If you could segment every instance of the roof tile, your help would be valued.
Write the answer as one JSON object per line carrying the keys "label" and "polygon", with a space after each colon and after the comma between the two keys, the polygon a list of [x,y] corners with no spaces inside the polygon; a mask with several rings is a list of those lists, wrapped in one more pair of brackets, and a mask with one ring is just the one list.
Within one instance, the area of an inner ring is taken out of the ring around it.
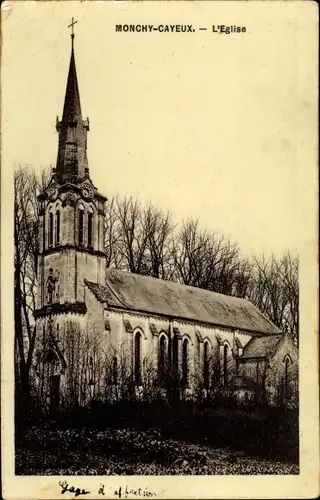
{"label": "roof tile", "polygon": [[240,360],[245,359],[266,357],[276,346],[282,337],[281,333],[280,335],[273,335],[260,337],[256,338],[252,338],[246,345],[244,348],[243,353],[238,359]]}
{"label": "roof tile", "polygon": [[100,302],[104,303],[109,307],[116,307],[128,310],[163,315],[172,318],[196,321],[202,323],[240,329],[254,333],[271,334],[277,334],[281,331],[270,321],[249,301],[233,296],[229,296],[206,290],[146,276],[111,269],[107,269],[106,276],[106,286],[86,281],[87,284]]}

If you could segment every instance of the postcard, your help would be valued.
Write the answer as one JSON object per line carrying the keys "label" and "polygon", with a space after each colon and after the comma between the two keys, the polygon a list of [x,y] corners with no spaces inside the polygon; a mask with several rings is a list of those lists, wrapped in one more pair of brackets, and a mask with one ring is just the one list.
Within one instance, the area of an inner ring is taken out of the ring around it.
{"label": "postcard", "polygon": [[2,431],[3,493],[4,499],[141,498],[311,498],[319,495],[318,261],[317,142],[318,95],[317,91],[318,11],[315,3],[298,1],[195,1],[51,2],[7,1],[2,3],[1,204]]}

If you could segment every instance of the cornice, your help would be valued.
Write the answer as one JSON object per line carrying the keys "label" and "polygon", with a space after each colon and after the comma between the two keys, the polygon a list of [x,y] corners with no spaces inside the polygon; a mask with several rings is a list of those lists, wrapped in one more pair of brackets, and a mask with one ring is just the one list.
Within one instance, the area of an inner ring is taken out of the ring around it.
{"label": "cornice", "polygon": [[67,245],[62,245],[54,246],[43,251],[38,254],[44,256],[48,255],[66,250],[75,250],[82,253],[86,253],[97,256],[102,257],[106,257],[105,253],[101,251],[92,249],[93,248],[84,247],[77,245],[65,244]]}
{"label": "cornice", "polygon": [[120,306],[111,306],[109,305],[104,308],[111,310],[115,312],[119,311],[124,313],[128,315],[137,316],[141,316],[156,319],[160,321],[165,321],[175,323],[179,323],[179,325],[194,326],[201,328],[212,329],[219,329],[228,333],[233,333],[236,329],[237,333],[246,335],[254,337],[267,336],[274,335],[269,333],[264,334],[260,332],[247,330],[243,330],[240,328],[230,327],[216,323],[206,323],[200,322],[196,320],[188,320],[187,322],[185,318],[176,317],[172,317],[165,314],[158,313],[154,313],[149,311],[137,311],[126,309]]}
{"label": "cornice", "polygon": [[67,302],[62,304],[58,303],[49,304],[43,307],[35,310],[34,314],[35,318],[39,318],[52,315],[63,314],[73,314],[86,315],[87,309],[85,302],[75,302],[73,303]]}
{"label": "cornice", "polygon": [[[99,201],[104,203],[107,201],[107,197],[98,192],[92,182],[88,175],[83,178],[79,180],[77,184],[68,182],[57,186],[57,188],[59,195],[65,193],[69,192],[78,194],[82,199],[82,194],[81,189],[82,183],[86,181],[90,183],[94,191],[93,194],[93,198]],[[45,190],[37,196],[38,202],[44,201],[51,198]],[[73,205],[72,200],[67,199],[63,201],[63,207],[67,204]],[[101,209],[101,215],[104,215],[104,213]]]}

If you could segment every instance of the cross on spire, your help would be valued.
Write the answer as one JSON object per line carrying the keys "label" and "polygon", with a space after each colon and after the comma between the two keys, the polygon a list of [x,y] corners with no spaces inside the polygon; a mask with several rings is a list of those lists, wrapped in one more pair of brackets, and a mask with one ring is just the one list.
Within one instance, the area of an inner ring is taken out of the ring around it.
{"label": "cross on spire", "polygon": [[71,24],[67,27],[70,28],[71,26],[71,32],[72,48],[73,48],[74,32],[74,25],[79,21],[75,21],[73,17],[72,16]]}

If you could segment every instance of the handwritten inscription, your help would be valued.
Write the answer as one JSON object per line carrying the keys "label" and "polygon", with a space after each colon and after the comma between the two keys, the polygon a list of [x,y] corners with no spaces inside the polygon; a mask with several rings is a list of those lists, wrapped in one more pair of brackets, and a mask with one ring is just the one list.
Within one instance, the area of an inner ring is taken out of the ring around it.
{"label": "handwritten inscription", "polygon": [[[129,488],[126,484],[125,488],[121,486],[114,490],[113,491],[113,496],[121,499],[125,499],[130,496],[148,498],[153,498],[158,496],[162,494],[163,492],[157,494],[157,493],[149,491],[147,488],[139,488],[135,489]],[[76,498],[81,495],[85,495],[90,494],[90,491],[82,488],[83,489],[73,486],[69,486],[68,481],[59,481],[59,485],[61,488],[61,493],[63,494],[67,492],[73,493]],[[98,495],[105,496],[105,484],[101,484],[97,491]]]}
{"label": "handwritten inscription", "polygon": [[76,497],[80,495],[85,495],[90,493],[90,491],[83,489],[77,488],[73,486],[69,486],[68,482],[66,481],[59,481],[59,484],[61,488],[61,493],[64,494],[65,492],[69,492],[74,494],[75,496]]}
{"label": "handwritten inscription", "polygon": [[121,486],[114,492],[114,496],[117,496],[119,499],[123,497],[126,498],[130,495],[134,495],[135,496],[149,498],[158,496],[157,495],[157,494],[153,492],[151,492],[146,489],[139,488],[137,489],[130,489],[126,486],[123,490]]}

